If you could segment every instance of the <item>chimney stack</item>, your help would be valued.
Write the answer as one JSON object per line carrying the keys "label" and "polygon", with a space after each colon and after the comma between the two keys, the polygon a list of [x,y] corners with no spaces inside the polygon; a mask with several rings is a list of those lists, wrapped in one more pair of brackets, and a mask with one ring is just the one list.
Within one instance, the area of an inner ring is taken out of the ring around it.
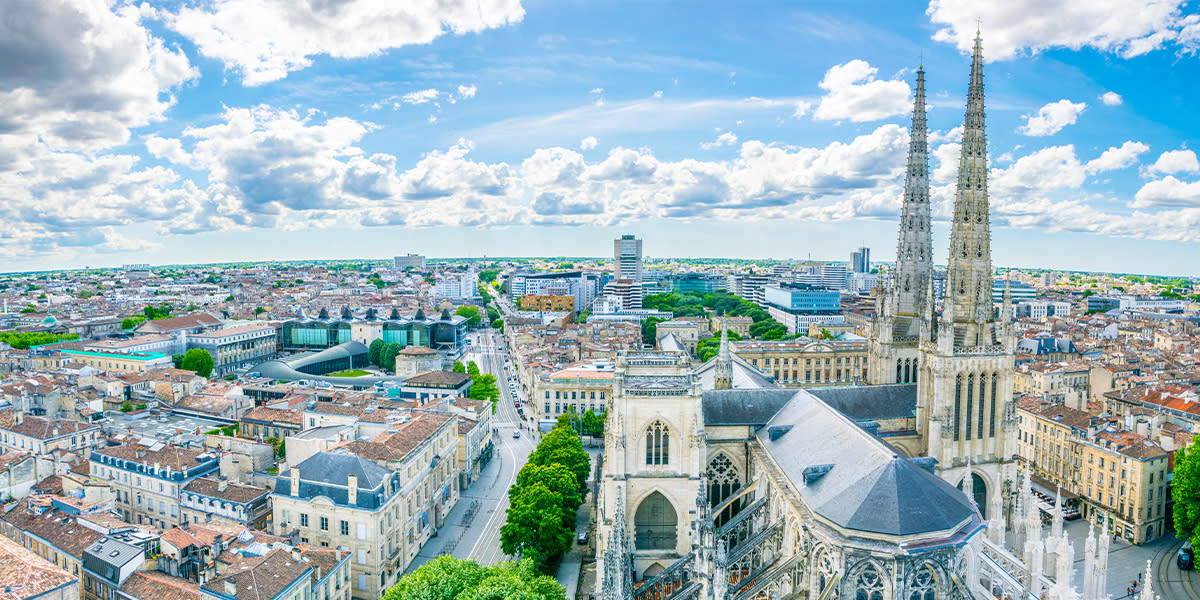
{"label": "chimney stack", "polygon": [[18,410],[14,412],[14,425],[21,425],[23,421],[23,412]]}
{"label": "chimney stack", "polygon": [[227,479],[223,477],[219,477],[218,480],[217,492],[223,492],[227,489],[228,483]]}
{"label": "chimney stack", "polygon": [[291,478],[291,487],[290,491],[292,496],[299,496],[300,478],[300,474],[298,465],[292,467],[290,472]]}
{"label": "chimney stack", "polygon": [[231,577],[224,579],[224,590],[227,595],[236,597],[237,593],[237,585],[235,580]]}
{"label": "chimney stack", "polygon": [[299,562],[301,559],[301,551],[297,548],[293,547],[291,550],[291,557],[295,562]]}
{"label": "chimney stack", "polygon": [[348,474],[347,478],[348,494],[348,504],[355,505],[357,501],[357,476],[353,474]]}

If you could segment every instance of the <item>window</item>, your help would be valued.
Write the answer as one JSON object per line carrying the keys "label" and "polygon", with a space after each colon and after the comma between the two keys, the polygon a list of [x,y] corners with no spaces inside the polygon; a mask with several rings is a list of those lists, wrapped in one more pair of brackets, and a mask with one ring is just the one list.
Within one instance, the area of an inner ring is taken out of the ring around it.
{"label": "window", "polygon": [[928,564],[921,567],[916,573],[911,582],[909,588],[909,600],[936,600],[936,579],[932,570]]}
{"label": "window", "polygon": [[349,525],[348,521],[342,520],[340,522],[340,534],[344,536],[349,536]]}
{"label": "window", "polygon": [[960,373],[956,378],[954,398],[953,423],[952,429],[954,441],[959,441],[960,437],[960,417],[962,390],[962,376]]}
{"label": "window", "polygon": [[308,527],[309,523],[308,515],[304,513],[300,513],[300,523],[301,527]]}
{"label": "window", "polygon": [[648,426],[646,433],[646,465],[665,465],[669,463],[669,431],[667,426],[660,421],[656,420]]}
{"label": "window", "polygon": [[320,530],[324,531],[328,531],[329,527],[329,521],[327,517],[321,516],[319,519],[319,526]]}
{"label": "window", "polygon": [[639,504],[635,514],[635,548],[640,549],[674,549],[676,545],[677,521],[677,515],[675,509],[665,497],[659,492],[654,492]]}
{"label": "window", "polygon": [[869,565],[860,572],[855,581],[855,600],[883,600],[884,585],[883,581],[875,567],[873,565]]}

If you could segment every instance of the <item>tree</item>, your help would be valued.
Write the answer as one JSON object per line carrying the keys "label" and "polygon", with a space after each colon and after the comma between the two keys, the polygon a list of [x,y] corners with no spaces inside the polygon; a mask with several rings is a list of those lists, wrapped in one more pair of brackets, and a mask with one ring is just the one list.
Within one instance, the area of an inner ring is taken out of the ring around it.
{"label": "tree", "polygon": [[165,303],[157,306],[151,305],[145,306],[143,310],[144,316],[146,320],[155,320],[164,319],[170,317],[172,309],[170,305]]}
{"label": "tree", "polygon": [[641,325],[642,331],[643,343],[647,345],[653,345],[657,342],[656,335],[656,327],[658,323],[666,320],[654,317],[648,317],[642,321]]}
{"label": "tree", "polygon": [[583,431],[584,435],[588,435],[594,437],[602,437],[604,434],[604,417],[598,415],[590,409],[583,414]]}
{"label": "tree", "polygon": [[528,463],[543,465],[558,463],[564,465],[574,473],[582,494],[586,495],[586,483],[590,468],[590,459],[587,453],[583,448],[581,438],[569,428],[555,426],[542,440],[528,459]]}
{"label": "tree", "polygon": [[182,364],[184,356],[184,354],[181,353],[177,354],[172,354],[172,357],[171,357],[174,368],[182,368]]}
{"label": "tree", "polygon": [[[709,360],[719,352],[720,342],[720,336],[717,335],[701,340],[697,345],[695,354],[701,362],[705,362]],[[735,332],[729,331],[728,336],[729,340],[733,341],[742,340],[741,336]]]}
{"label": "tree", "polygon": [[394,370],[395,366],[395,358],[403,348],[401,344],[397,343],[385,343],[380,350],[380,367],[389,370]]}
{"label": "tree", "polygon": [[467,317],[468,327],[473,328],[478,328],[482,321],[482,315],[480,309],[475,306],[461,306],[455,311],[455,315]]}
{"label": "tree", "polygon": [[264,313],[268,311],[267,310],[266,308],[261,306],[259,306],[255,308],[254,313],[255,315],[259,315]]}
{"label": "tree", "polygon": [[577,316],[575,320],[576,324],[586,324],[587,320],[593,313],[589,310],[582,310]]}
{"label": "tree", "polygon": [[468,391],[468,397],[474,399],[498,401],[500,396],[499,388],[496,384],[496,379],[495,375],[489,374],[476,374],[471,377],[472,383]]}
{"label": "tree", "polygon": [[63,334],[59,335],[46,332],[0,332],[0,342],[9,344],[13,349],[22,349],[65,341],[79,339],[78,334]]}
{"label": "tree", "polygon": [[480,373],[479,367],[475,361],[469,361],[467,365],[467,374],[474,376],[478,376]]}
{"label": "tree", "polygon": [[131,412],[134,408],[132,402],[128,400],[126,400],[121,403],[120,410],[122,412]]}
{"label": "tree", "polygon": [[497,318],[491,322],[491,327],[498,330],[503,331],[504,327],[504,323],[503,319]]}
{"label": "tree", "polygon": [[558,463],[553,463],[545,465],[527,464],[518,473],[514,486],[510,487],[509,492],[510,501],[514,500],[520,493],[521,489],[529,487],[535,484],[541,484],[561,496],[562,502],[564,526],[573,527],[576,510],[582,505],[583,499],[580,495],[575,476],[566,466]]}
{"label": "tree", "polygon": [[180,365],[181,369],[193,371],[198,375],[206,378],[210,376],[215,365],[214,360],[209,351],[201,348],[194,348],[186,351]]}
{"label": "tree", "polygon": [[452,372],[459,373],[466,373],[466,368],[461,361],[455,361],[452,367]]}
{"label": "tree", "polygon": [[1193,444],[1176,452],[1173,481],[1171,488],[1174,501],[1174,522],[1177,536],[1191,541],[1194,547],[1200,547],[1200,446],[1193,437]]}
{"label": "tree", "polygon": [[368,362],[379,367],[381,352],[385,343],[382,339],[375,339],[368,345]]}
{"label": "tree", "polygon": [[146,320],[144,316],[140,315],[133,315],[122,320],[121,328],[125,330],[130,330],[135,328]]}
{"label": "tree", "polygon": [[489,568],[471,560],[461,560],[449,555],[443,555],[428,562],[413,572],[400,578],[394,586],[385,592],[382,600],[565,600],[564,589],[553,578],[540,573],[532,561],[502,562]]}
{"label": "tree", "polygon": [[536,482],[525,487],[511,500],[506,522],[501,528],[500,534],[502,550],[508,555],[519,555],[524,559],[531,559],[543,573],[549,573],[557,558],[570,548],[574,529],[564,526],[562,514],[563,497],[551,490],[542,482]]}

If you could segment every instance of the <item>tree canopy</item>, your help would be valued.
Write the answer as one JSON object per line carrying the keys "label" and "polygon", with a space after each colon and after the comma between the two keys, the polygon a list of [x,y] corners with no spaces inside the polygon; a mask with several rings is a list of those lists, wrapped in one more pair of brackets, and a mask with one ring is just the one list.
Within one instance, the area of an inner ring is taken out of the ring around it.
{"label": "tree canopy", "polygon": [[1178,537],[1191,540],[1193,547],[1200,547],[1200,444],[1194,444],[1176,451],[1173,480],[1171,488],[1174,501],[1174,524]]}
{"label": "tree canopy", "polygon": [[461,560],[449,555],[442,555],[421,566],[413,572],[400,578],[394,586],[385,592],[382,600],[565,600],[565,591],[554,578],[539,573],[535,564],[530,560],[515,562],[503,562],[491,567],[485,567],[472,560]]}
{"label": "tree canopy", "polygon": [[32,347],[64,341],[80,339],[77,334],[64,334],[60,335],[44,332],[13,332],[0,332],[0,342],[6,343],[16,349],[26,349]]}
{"label": "tree canopy", "polygon": [[467,318],[468,326],[473,329],[479,327],[482,322],[483,316],[478,306],[461,306],[453,314]]}
{"label": "tree canopy", "polygon": [[215,365],[214,360],[209,351],[201,348],[194,348],[186,351],[180,364],[181,369],[193,371],[202,377],[209,377]]}

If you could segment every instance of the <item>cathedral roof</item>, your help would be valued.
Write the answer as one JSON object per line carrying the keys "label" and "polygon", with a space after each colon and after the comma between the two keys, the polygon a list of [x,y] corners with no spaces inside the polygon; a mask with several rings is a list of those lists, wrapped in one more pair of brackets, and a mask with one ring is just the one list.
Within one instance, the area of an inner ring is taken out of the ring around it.
{"label": "cathedral roof", "polygon": [[[732,382],[732,388],[777,388],[773,380],[744,359],[735,354],[731,354],[733,375]],[[718,356],[715,356],[696,369],[696,375],[700,380],[702,389],[708,390],[716,387],[715,382],[717,371]]]}
{"label": "cathedral roof", "polygon": [[711,389],[703,391],[702,404],[705,426],[733,426],[737,425],[760,426],[765,424],[797,393],[797,389],[771,388],[758,389],[725,389],[719,390]]}
{"label": "cathedral roof", "polygon": [[917,384],[896,384],[864,386],[815,388],[807,390],[838,411],[857,421],[864,421],[911,418],[916,415],[916,400]]}
{"label": "cathedral roof", "polygon": [[851,419],[809,392],[801,390],[757,433],[757,439],[812,510],[841,527],[862,532],[901,536],[937,534],[949,536],[982,518],[962,491],[905,458],[894,448],[860,427]]}

